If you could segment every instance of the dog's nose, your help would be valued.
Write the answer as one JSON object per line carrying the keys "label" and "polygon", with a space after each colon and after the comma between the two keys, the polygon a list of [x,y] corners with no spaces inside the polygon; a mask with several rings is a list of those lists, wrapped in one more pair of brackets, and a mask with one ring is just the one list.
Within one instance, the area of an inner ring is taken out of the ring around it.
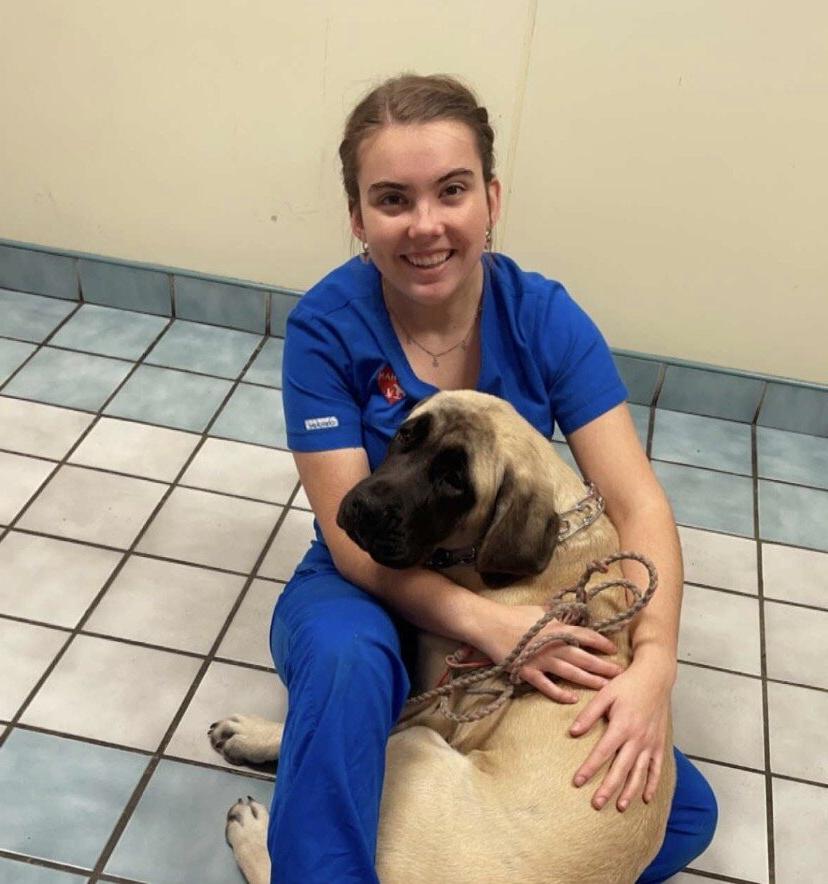
{"label": "dog's nose", "polygon": [[357,491],[353,491],[344,498],[339,514],[338,522],[349,534],[354,535],[364,540],[374,532],[381,521],[382,515],[382,508],[376,501],[372,501],[369,497]]}

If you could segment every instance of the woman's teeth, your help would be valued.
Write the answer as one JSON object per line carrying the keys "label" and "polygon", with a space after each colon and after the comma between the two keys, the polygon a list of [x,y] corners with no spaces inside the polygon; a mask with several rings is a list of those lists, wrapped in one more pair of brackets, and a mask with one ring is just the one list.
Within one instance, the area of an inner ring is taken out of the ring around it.
{"label": "woman's teeth", "polygon": [[435,267],[446,262],[450,258],[453,253],[451,250],[433,255],[420,257],[408,255],[403,256],[407,261],[417,267],[426,268]]}

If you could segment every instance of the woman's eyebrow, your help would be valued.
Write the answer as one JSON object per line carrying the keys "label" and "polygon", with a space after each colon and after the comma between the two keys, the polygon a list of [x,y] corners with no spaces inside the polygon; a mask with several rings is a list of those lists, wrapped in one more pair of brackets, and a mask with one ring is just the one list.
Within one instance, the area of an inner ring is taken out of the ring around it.
{"label": "woman's eyebrow", "polygon": [[[388,189],[392,190],[405,191],[410,188],[406,185],[391,181],[380,181],[373,184],[368,188],[369,192]],[[474,178],[474,171],[464,168],[457,168],[440,177],[436,182],[437,184],[444,183],[446,180],[457,177],[461,177]]]}

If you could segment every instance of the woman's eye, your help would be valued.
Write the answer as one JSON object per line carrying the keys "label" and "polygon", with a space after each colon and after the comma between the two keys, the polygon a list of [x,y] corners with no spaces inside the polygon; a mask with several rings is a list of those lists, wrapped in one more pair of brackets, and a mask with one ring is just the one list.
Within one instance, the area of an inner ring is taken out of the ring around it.
{"label": "woman's eye", "polygon": [[387,194],[380,199],[380,205],[395,207],[401,205],[403,199],[401,194]]}
{"label": "woman's eye", "polygon": [[444,192],[445,196],[454,197],[461,195],[465,190],[463,186],[459,184],[451,184],[445,188]]}

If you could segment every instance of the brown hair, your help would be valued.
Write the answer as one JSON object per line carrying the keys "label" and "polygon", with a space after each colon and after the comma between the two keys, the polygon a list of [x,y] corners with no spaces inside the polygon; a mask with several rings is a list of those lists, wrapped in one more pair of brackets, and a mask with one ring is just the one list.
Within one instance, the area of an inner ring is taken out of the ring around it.
{"label": "brown hair", "polygon": [[359,102],[348,117],[343,138],[339,148],[343,180],[350,212],[359,204],[358,173],[358,150],[361,143],[378,129],[393,123],[407,124],[424,123],[436,120],[453,120],[467,124],[473,130],[482,164],[484,183],[490,182],[494,176],[494,132],[488,121],[487,109],[479,105],[473,92],[453,77],[446,75],[421,76],[410,74],[404,74],[387,80],[373,90]]}

